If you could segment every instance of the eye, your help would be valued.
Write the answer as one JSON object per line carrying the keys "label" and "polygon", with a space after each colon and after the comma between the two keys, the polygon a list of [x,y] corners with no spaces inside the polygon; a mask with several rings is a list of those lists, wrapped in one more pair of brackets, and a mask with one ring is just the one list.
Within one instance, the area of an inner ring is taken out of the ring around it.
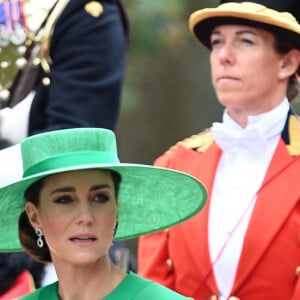
{"label": "eye", "polygon": [[101,203],[105,203],[110,200],[110,196],[106,193],[102,192],[100,192],[94,195],[96,196],[93,197],[93,201]]}
{"label": "eye", "polygon": [[68,195],[61,195],[63,196],[59,196],[54,199],[53,202],[59,204],[65,204],[70,203],[74,200]]}
{"label": "eye", "polygon": [[220,45],[222,41],[220,38],[212,38],[211,41],[211,48],[215,48],[213,47]]}
{"label": "eye", "polygon": [[241,38],[240,42],[241,41],[243,43],[251,45],[255,43],[250,39],[246,38]]}

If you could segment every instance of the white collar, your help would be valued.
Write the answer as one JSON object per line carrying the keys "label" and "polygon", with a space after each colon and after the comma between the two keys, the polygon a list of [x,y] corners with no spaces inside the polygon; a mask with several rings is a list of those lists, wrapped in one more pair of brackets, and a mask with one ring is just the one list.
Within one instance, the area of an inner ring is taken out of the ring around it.
{"label": "white collar", "polygon": [[289,103],[286,97],[280,104],[270,111],[254,116],[248,116],[248,124],[244,129],[232,119],[226,109],[223,114],[223,123],[214,122],[212,128],[212,133],[215,141],[223,151],[225,151],[239,144],[243,144],[251,148],[256,151],[263,151],[267,145],[267,141],[275,137],[279,137],[284,127],[289,109]]}
{"label": "white collar", "polygon": [[284,98],[281,103],[271,110],[261,114],[253,116],[248,116],[248,121],[247,125],[244,129],[238,124],[234,121],[228,113],[226,109],[224,110],[223,117],[223,124],[225,124],[237,133],[241,133],[248,130],[250,128],[258,126],[261,132],[266,139],[269,139],[281,133],[284,127],[286,119],[290,106],[287,98]]}

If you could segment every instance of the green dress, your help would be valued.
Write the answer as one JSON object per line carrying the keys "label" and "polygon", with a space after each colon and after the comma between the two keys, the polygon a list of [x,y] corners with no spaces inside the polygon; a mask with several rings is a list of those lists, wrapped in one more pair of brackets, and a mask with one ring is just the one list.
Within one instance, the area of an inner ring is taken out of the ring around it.
{"label": "green dress", "polygon": [[[152,281],[150,281],[139,276],[132,272],[129,272],[128,274],[114,290],[108,295],[101,300],[151,300],[155,299],[164,300],[188,300],[193,298],[188,298],[177,293],[167,288]],[[58,282],[54,282],[56,283],[38,289],[32,293],[22,297],[18,298],[18,300],[59,300],[58,291]]]}

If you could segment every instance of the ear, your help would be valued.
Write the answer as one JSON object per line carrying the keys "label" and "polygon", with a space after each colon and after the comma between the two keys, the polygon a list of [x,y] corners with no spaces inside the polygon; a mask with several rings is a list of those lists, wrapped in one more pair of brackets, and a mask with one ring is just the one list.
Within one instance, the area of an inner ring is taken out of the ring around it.
{"label": "ear", "polygon": [[34,203],[30,202],[26,202],[25,206],[25,210],[28,217],[30,223],[34,229],[42,227],[39,219],[39,213],[37,208]]}
{"label": "ear", "polygon": [[288,53],[284,55],[282,60],[280,66],[278,74],[278,78],[281,79],[287,79],[291,76],[296,73],[298,68],[299,68],[300,62],[300,51],[296,49],[293,49],[288,52]]}

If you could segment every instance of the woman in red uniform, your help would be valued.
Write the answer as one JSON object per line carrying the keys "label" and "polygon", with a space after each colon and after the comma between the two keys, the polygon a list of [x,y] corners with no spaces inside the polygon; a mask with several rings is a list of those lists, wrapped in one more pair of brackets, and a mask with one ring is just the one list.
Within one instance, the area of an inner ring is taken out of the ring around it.
{"label": "woman in red uniform", "polygon": [[299,1],[225,1],[217,7],[199,10],[190,15],[189,25],[196,38],[210,50],[210,59],[212,83],[219,102],[225,107],[222,123],[214,122],[211,128],[179,143],[156,160],[155,165],[184,171],[200,179],[208,187],[209,200],[205,208],[191,219],[166,231],[142,237],[139,242],[138,257],[139,274],[163,284],[183,294],[199,300],[215,299],[274,300],[300,299],[300,190],[299,185],[300,163],[300,121],[289,104],[297,95],[300,58],[300,25],[291,13],[284,12],[289,9],[299,13]]}

